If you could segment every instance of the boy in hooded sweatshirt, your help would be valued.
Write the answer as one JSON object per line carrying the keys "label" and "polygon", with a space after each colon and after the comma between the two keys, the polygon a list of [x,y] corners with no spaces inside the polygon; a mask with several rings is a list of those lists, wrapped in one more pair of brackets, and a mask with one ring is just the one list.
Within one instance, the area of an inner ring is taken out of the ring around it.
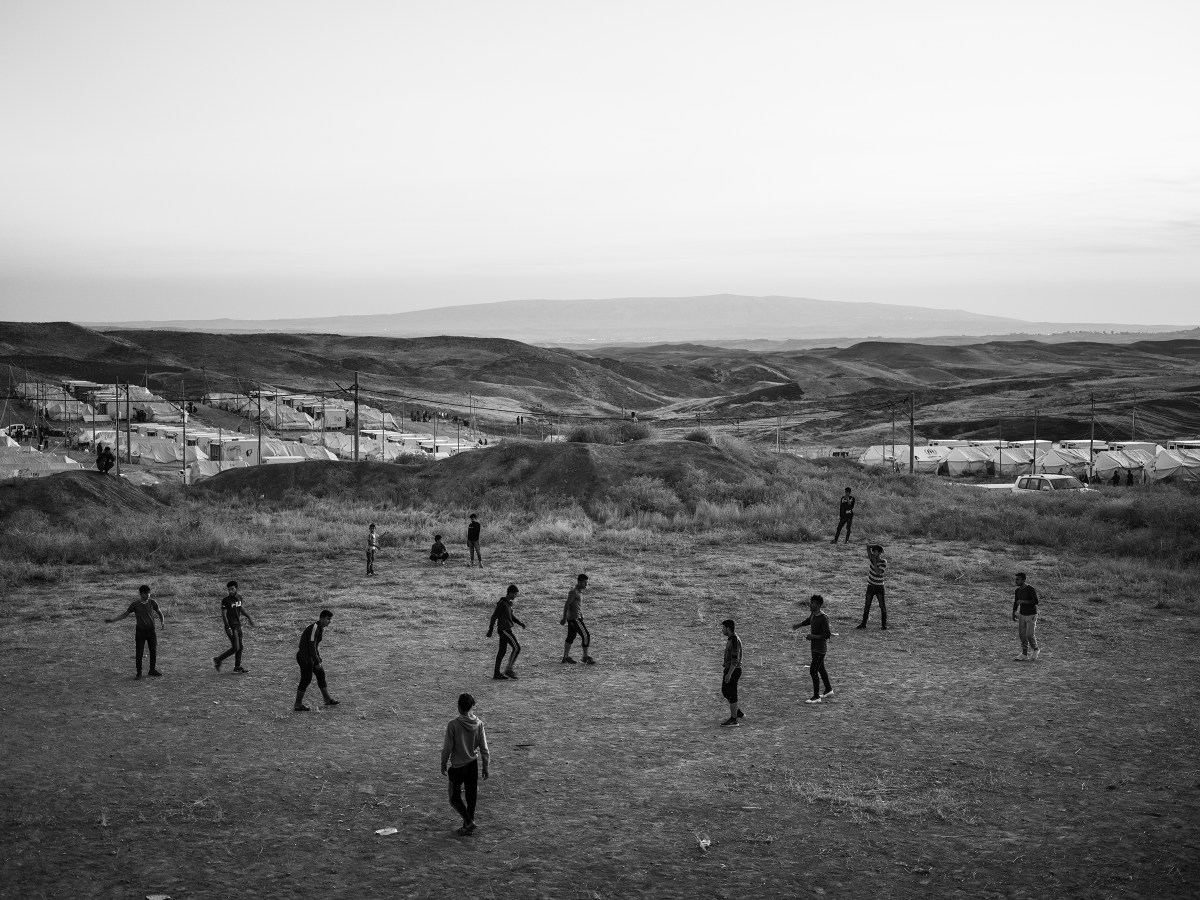
{"label": "boy in hooded sweatshirt", "polygon": [[[441,757],[441,770],[443,775],[449,775],[449,802],[462,817],[463,825],[458,830],[458,835],[470,835],[475,829],[474,816],[476,807],[479,766],[482,759],[482,775],[484,780],[488,780],[490,756],[483,722],[472,713],[476,701],[470,693],[462,693],[457,700],[459,716],[448,723]],[[465,787],[465,804],[462,796]]]}

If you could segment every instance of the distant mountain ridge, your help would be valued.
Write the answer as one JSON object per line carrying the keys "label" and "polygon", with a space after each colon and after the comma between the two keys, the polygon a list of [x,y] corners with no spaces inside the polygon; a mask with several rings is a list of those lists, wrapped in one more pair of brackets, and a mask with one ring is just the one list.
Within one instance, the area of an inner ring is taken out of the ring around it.
{"label": "distant mountain ridge", "polygon": [[519,300],[445,307],[389,314],[258,320],[178,320],[150,322],[90,323],[89,327],[120,329],[164,329],[230,333],[323,333],[401,337],[418,337],[450,334],[473,337],[499,338],[537,344],[637,343],[859,339],[909,339],[940,335],[1042,334],[1069,331],[1172,331],[1172,327],[1090,323],[1038,323],[965,311],[775,296],[760,297],[720,294],[700,297],[561,300]]}

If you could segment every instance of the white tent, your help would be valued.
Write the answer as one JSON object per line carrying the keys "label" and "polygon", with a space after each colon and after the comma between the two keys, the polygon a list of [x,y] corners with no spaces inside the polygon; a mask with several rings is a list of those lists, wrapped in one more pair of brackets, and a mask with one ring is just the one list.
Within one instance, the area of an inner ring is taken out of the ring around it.
{"label": "white tent", "polygon": [[1039,473],[1060,474],[1072,475],[1081,479],[1086,475],[1090,462],[1086,451],[1080,452],[1069,449],[1055,447],[1038,456],[1036,467]]}
{"label": "white tent", "polygon": [[[893,454],[900,454],[901,445],[876,445],[870,447],[860,455],[858,462],[863,465],[893,468],[893,463],[898,456]],[[907,459],[907,450],[905,446],[904,452]]]}
{"label": "white tent", "polygon": [[1008,478],[1010,474],[1014,478],[1023,474],[1029,474],[1032,470],[1032,457],[1030,451],[1020,447],[992,447],[989,452],[994,474],[998,477]]}
{"label": "white tent", "polygon": [[1152,477],[1156,480],[1173,480],[1195,482],[1200,482],[1200,451],[1178,450],[1170,450],[1160,447],[1156,454],[1152,473]]}
{"label": "white tent", "polygon": [[949,474],[953,476],[972,475],[982,475],[987,473],[990,456],[988,452],[982,448],[966,446],[953,446],[945,458],[945,463]]}
{"label": "white tent", "polygon": [[1107,450],[1096,454],[1094,465],[1097,476],[1102,483],[1112,483],[1115,477],[1117,484],[1127,483],[1131,480],[1139,482],[1145,481],[1154,465],[1154,456],[1138,450],[1121,451],[1117,450]]}
{"label": "white tent", "polygon": [[43,476],[58,472],[82,469],[82,465],[64,454],[60,455],[39,452],[31,448],[0,448],[0,479]]}
{"label": "white tent", "polygon": [[0,447],[6,448],[11,447],[18,447],[20,446],[19,442],[15,441],[7,433],[0,433]]}
{"label": "white tent", "polygon": [[[914,473],[934,474],[938,473],[946,463],[948,457],[954,448],[935,446],[919,446],[914,448],[913,463]],[[908,468],[908,447],[901,448],[897,447],[897,452],[900,457],[901,471]]]}

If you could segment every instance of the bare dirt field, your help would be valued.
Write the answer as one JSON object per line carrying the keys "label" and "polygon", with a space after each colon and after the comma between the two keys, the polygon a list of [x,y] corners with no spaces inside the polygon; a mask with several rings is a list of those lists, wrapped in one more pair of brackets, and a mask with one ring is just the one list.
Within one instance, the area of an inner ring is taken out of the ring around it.
{"label": "bare dirt field", "polygon": [[[685,535],[597,529],[590,539],[535,546],[491,534],[484,570],[466,568],[461,547],[447,568],[430,568],[418,546],[390,547],[367,579],[360,556],[315,546],[245,570],[191,568],[167,575],[99,573],[75,566],[59,582],[17,584],[5,601],[6,627],[0,635],[4,765],[0,778],[3,897],[484,897],[1194,897],[1200,874],[1200,620],[1190,606],[1155,607],[1133,584],[1114,582],[1102,559],[959,543],[890,541],[889,630],[856,631],[866,568],[864,545],[743,543]],[[474,693],[493,748],[492,779],[482,784],[476,835],[459,838],[438,765],[443,731],[461,691]],[[323,606],[336,612],[322,649],[337,706],[291,712],[299,634]],[[813,591],[826,595],[835,632],[828,659],[835,697],[808,707],[807,642],[790,629]],[[124,609],[148,579],[168,619],[158,647],[162,679],[132,680],[133,623],[102,624]],[[517,682],[490,680],[495,644],[484,637],[492,605],[510,580],[522,586],[517,614],[527,623]],[[215,672],[209,659],[227,646],[217,616],[228,577],[236,577],[258,629],[246,629],[246,676]],[[720,620],[735,617],[745,645],[744,728],[722,729]],[[561,604],[578,570],[592,576],[584,604],[598,666],[562,666]],[[1024,569],[1043,596],[1041,660],[1018,664],[1010,576]]]}

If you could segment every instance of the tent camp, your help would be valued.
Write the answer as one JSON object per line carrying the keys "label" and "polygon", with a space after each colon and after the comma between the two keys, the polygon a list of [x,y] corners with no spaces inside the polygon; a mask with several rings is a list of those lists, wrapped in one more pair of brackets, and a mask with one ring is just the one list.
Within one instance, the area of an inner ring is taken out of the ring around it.
{"label": "tent camp", "polygon": [[[900,445],[872,445],[858,457],[858,463],[869,466],[878,466],[888,468],[894,468],[894,464],[901,449]],[[907,460],[907,448],[903,447],[905,458]]]}
{"label": "tent camp", "polygon": [[1151,475],[1154,480],[1169,480],[1195,482],[1200,482],[1200,451],[1182,450],[1183,449],[1170,450],[1160,447],[1155,456],[1154,466]]}
{"label": "tent camp", "polygon": [[23,447],[19,448],[0,448],[0,479],[27,477],[38,477],[64,471],[77,470],[84,467],[64,454],[56,455],[39,452],[32,448]]}
{"label": "tent camp", "polygon": [[950,448],[945,458],[945,463],[948,473],[953,476],[976,475],[983,475],[987,474],[990,461],[990,454],[983,448],[967,446],[957,446]]}
{"label": "tent camp", "polygon": [[1065,448],[1055,447],[1040,455],[1036,462],[1036,469],[1040,473],[1073,475],[1078,478],[1084,477],[1087,473],[1090,461],[1086,450],[1082,452]]}
{"label": "tent camp", "polygon": [[1097,454],[1094,461],[1095,472],[1101,483],[1111,483],[1115,477],[1118,483],[1125,484],[1131,481],[1140,483],[1149,479],[1150,473],[1154,466],[1154,455],[1140,450],[1119,451],[1110,449]]}

